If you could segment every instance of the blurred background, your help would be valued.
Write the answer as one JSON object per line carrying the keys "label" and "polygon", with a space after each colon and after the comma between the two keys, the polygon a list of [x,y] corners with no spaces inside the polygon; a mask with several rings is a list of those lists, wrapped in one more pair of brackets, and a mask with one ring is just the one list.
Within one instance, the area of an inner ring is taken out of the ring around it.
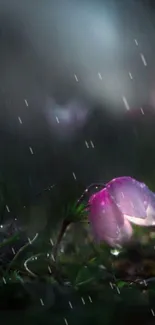
{"label": "blurred background", "polygon": [[[81,210],[76,209],[75,203],[86,187],[93,183],[105,183],[116,177],[123,176],[130,176],[144,183],[155,193],[155,27],[155,0],[9,0],[0,0],[0,196],[0,311],[7,311],[1,314],[1,324],[6,324],[6,319],[13,315],[8,310],[14,312],[11,324],[15,321],[15,315],[21,316],[26,325],[30,313],[33,325],[51,324],[51,318],[54,324],[114,325],[117,318],[118,324],[154,324],[155,308],[155,228],[135,227],[136,241],[132,242],[133,246],[118,251],[104,245],[99,247],[92,242],[88,225],[74,223],[59,241],[60,221],[74,221],[83,216]],[[53,255],[55,247],[57,248],[56,261]],[[26,310],[23,317],[18,310]]]}
{"label": "blurred background", "polygon": [[79,188],[78,193],[92,182],[106,182],[114,177],[129,175],[143,181],[155,191],[155,65],[154,51],[155,47],[155,17],[153,1],[133,1],[109,0],[105,1],[69,0],[0,0],[0,7],[0,168],[0,181],[4,186],[7,193],[6,205],[15,212],[17,205],[23,206],[33,201],[36,193],[49,186],[54,186],[55,195],[57,202],[61,201],[64,191],[73,193],[75,188]]}

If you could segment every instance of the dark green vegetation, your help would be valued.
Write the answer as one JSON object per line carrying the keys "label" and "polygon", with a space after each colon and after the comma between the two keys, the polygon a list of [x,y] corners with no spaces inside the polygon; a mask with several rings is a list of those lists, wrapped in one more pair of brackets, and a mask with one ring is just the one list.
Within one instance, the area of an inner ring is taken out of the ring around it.
{"label": "dark green vegetation", "polygon": [[[5,324],[9,321],[14,324],[21,321],[25,324],[64,324],[68,325],[85,324],[116,324],[116,320],[120,324],[154,324],[155,304],[155,234],[154,229],[143,229],[136,226],[134,239],[130,246],[118,251],[112,250],[104,244],[100,247],[94,244],[90,235],[83,203],[76,208],[76,201],[82,189],[74,192],[65,191],[62,184],[62,196],[59,191],[60,203],[55,198],[57,189],[47,190],[37,196],[33,202],[19,212],[19,217],[17,221],[9,222],[9,215],[13,215],[13,205],[9,204],[10,212],[5,213],[3,220],[3,228],[1,228],[0,259],[0,306],[1,324]],[[4,196],[1,204],[6,204]],[[19,222],[23,224],[19,227]],[[34,236],[38,233],[38,237]]]}

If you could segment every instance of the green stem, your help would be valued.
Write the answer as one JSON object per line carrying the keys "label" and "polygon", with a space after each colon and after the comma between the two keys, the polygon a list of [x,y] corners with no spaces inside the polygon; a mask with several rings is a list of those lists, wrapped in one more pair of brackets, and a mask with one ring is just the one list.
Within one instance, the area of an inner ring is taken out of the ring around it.
{"label": "green stem", "polygon": [[64,234],[66,231],[71,222],[67,220],[64,220],[60,229],[60,231],[58,235],[56,243],[54,248],[53,255],[55,260],[57,259],[58,249],[61,241],[64,235]]}

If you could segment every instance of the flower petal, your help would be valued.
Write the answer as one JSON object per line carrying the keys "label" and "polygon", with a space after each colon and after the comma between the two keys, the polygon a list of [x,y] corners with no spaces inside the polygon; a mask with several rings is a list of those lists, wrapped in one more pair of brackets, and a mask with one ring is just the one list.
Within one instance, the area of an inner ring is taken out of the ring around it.
{"label": "flower petal", "polygon": [[107,184],[107,189],[126,219],[127,219],[131,222],[137,225],[145,226],[149,226],[155,224],[155,194],[149,190],[149,188],[143,183],[139,182],[134,179],[130,177],[121,177],[114,179]]}
{"label": "flower petal", "polygon": [[147,186],[145,184],[141,183],[130,177],[120,177],[115,179],[114,179],[107,184],[107,188],[110,194],[117,205],[121,210],[123,214],[125,214],[134,217],[146,218],[146,209],[148,205],[148,199],[149,197],[147,192],[148,190]]}
{"label": "flower petal", "polygon": [[128,220],[124,224],[124,218],[122,213],[114,202],[106,188],[102,190],[91,196],[89,203],[89,220],[95,237],[97,241],[106,241],[109,245],[114,246],[117,244],[121,244],[121,242],[126,240],[130,237],[132,233],[132,229]]}

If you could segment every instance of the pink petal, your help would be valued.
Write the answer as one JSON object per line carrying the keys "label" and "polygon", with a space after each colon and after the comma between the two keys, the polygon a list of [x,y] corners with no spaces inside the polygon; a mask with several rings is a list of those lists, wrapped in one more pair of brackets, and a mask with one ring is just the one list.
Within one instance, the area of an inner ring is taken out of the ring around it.
{"label": "pink petal", "polygon": [[139,182],[134,179],[130,177],[120,177],[115,179],[114,179],[107,184],[107,188],[111,196],[125,217],[131,222],[135,224],[145,226],[152,225],[155,219],[155,199],[154,195],[144,183]]}
{"label": "pink petal", "polygon": [[109,245],[114,246],[117,244],[120,244],[130,238],[132,234],[132,229],[128,220],[124,222],[124,218],[122,213],[117,206],[106,189],[104,189],[91,196],[89,203],[90,207],[89,208],[90,213],[89,214],[89,218],[93,233],[97,241],[106,241]]}
{"label": "pink petal", "polygon": [[124,224],[122,228],[121,229],[119,241],[120,243],[124,243],[129,241],[133,233],[133,231],[132,227],[130,223],[127,219],[124,218]]}

